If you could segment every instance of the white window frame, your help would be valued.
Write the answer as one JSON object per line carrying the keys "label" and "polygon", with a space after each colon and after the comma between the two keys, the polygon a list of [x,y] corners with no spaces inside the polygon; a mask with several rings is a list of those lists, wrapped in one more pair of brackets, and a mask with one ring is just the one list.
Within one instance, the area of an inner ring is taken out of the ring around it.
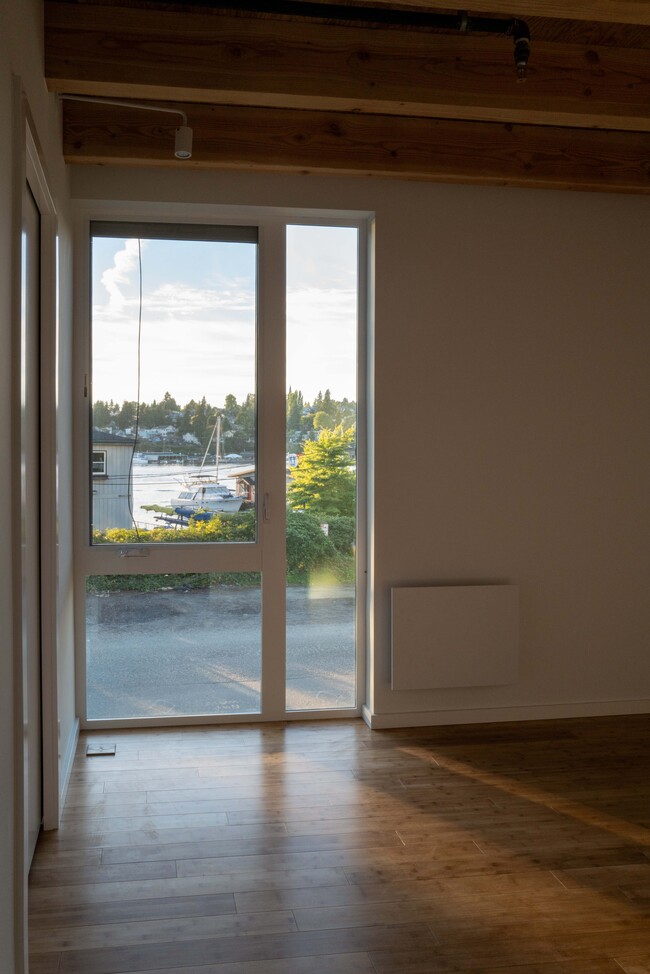
{"label": "white window frame", "polygon": [[[75,454],[75,605],[77,709],[82,728],[100,728],[330,719],[360,716],[365,702],[368,604],[367,579],[367,349],[370,227],[372,214],[361,212],[281,210],[274,208],[143,204],[95,203],[79,204],[75,224],[76,279],[79,283],[75,321],[76,387],[73,391]],[[258,543],[205,545],[119,545],[123,559],[115,546],[89,544],[90,494],[88,487],[88,455],[91,429],[87,394],[90,369],[91,295],[90,266],[90,227],[92,222],[191,223],[201,226],[258,226],[258,352],[257,356],[258,458],[256,493],[258,500]],[[285,699],[285,634],[286,580],[273,561],[285,544],[286,522],[284,510],[286,385],[285,381],[286,227],[290,225],[352,226],[358,230],[359,251],[358,270],[357,465],[356,705],[351,708],[322,711],[287,711]],[[261,571],[263,590],[262,639],[262,701],[260,714],[207,715],[88,721],[86,709],[86,633],[85,580],[87,575],[168,571],[167,549],[173,549],[175,572]],[[263,522],[260,499],[268,492],[271,496],[271,519]]]}
{"label": "white window frame", "polygon": [[[92,477],[108,477],[107,458],[107,450],[97,449],[93,447],[92,450]],[[95,457],[101,455],[103,459],[100,461],[96,460]],[[96,464],[101,462],[101,469],[96,469]]]}

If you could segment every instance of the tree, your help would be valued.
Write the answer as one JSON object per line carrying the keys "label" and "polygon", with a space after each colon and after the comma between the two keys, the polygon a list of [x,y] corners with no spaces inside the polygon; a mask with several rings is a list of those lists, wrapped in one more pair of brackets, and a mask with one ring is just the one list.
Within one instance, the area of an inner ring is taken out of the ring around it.
{"label": "tree", "polygon": [[235,420],[238,408],[237,400],[234,394],[227,394],[225,398],[223,410],[224,414],[232,424]]}
{"label": "tree", "polygon": [[231,440],[233,451],[241,453],[254,450],[255,446],[257,413],[255,396],[249,393],[241,404],[238,411],[234,431],[235,434]]}
{"label": "tree", "polygon": [[313,418],[313,427],[315,430],[330,429],[335,428],[337,425],[331,414],[323,410],[321,410],[315,414]]}
{"label": "tree", "polygon": [[164,412],[164,422],[168,424],[180,411],[179,405],[174,397],[168,391],[166,391],[161,402]]}
{"label": "tree", "polygon": [[138,413],[138,403],[134,401],[127,401],[125,400],[115,418],[116,425],[119,429],[124,430],[131,428],[135,425],[136,416]]}
{"label": "tree", "polygon": [[102,400],[98,400],[93,403],[93,409],[92,413],[93,417],[93,425],[99,429],[111,427],[113,417],[108,403]]}
{"label": "tree", "polygon": [[289,388],[286,405],[287,421],[286,425],[289,432],[295,432],[300,431],[302,426],[304,402],[302,393],[298,390],[293,391]]}
{"label": "tree", "polygon": [[195,405],[191,421],[191,427],[190,431],[195,435],[205,450],[210,440],[216,420],[217,410],[209,404],[204,395],[201,400]]}
{"label": "tree", "polygon": [[345,431],[339,426],[332,430],[322,428],[316,440],[306,442],[298,465],[292,472],[292,482],[288,488],[289,505],[294,509],[303,509],[323,517],[342,515],[351,517],[355,515],[356,481],[355,474],[351,467],[350,448],[354,441],[355,433],[353,428]]}

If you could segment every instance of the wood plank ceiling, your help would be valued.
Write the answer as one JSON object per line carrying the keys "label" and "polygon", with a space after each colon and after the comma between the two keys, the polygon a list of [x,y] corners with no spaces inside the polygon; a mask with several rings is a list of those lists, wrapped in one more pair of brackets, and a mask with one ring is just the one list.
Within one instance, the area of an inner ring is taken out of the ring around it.
{"label": "wood plank ceiling", "polygon": [[[194,132],[193,158],[182,163],[173,156],[173,132],[179,117],[101,103],[62,100],[64,154],[69,163],[351,174],[455,182],[643,193],[650,193],[650,0],[476,0],[469,15],[525,18],[532,38],[526,83],[517,83],[511,37],[500,34],[385,23],[349,21],[351,4],[343,4],[341,18],[314,5],[315,16],[305,16],[305,4],[295,12],[216,7],[208,0],[186,4],[161,0],[45,0],[45,73],[51,92],[143,101],[184,111]],[[382,0],[367,1],[366,8],[456,13],[435,0],[414,0],[400,5]]]}

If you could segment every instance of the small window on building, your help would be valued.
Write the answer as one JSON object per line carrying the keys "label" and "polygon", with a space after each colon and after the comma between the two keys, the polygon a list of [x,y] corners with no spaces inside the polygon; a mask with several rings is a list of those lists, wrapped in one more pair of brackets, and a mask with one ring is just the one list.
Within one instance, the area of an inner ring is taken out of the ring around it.
{"label": "small window on building", "polygon": [[107,453],[103,450],[94,450],[92,454],[92,469],[93,477],[106,476],[107,474],[107,465],[106,461]]}

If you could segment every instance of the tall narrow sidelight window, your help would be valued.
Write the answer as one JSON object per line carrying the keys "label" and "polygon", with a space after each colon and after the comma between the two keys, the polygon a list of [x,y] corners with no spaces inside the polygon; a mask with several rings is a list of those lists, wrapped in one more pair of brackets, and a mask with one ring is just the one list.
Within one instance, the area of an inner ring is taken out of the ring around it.
{"label": "tall narrow sidelight window", "polygon": [[357,474],[357,362],[358,331],[358,228],[295,225],[287,227],[287,555],[288,559],[286,635],[287,643],[286,708],[290,711],[352,708],[356,705],[355,566]]}

